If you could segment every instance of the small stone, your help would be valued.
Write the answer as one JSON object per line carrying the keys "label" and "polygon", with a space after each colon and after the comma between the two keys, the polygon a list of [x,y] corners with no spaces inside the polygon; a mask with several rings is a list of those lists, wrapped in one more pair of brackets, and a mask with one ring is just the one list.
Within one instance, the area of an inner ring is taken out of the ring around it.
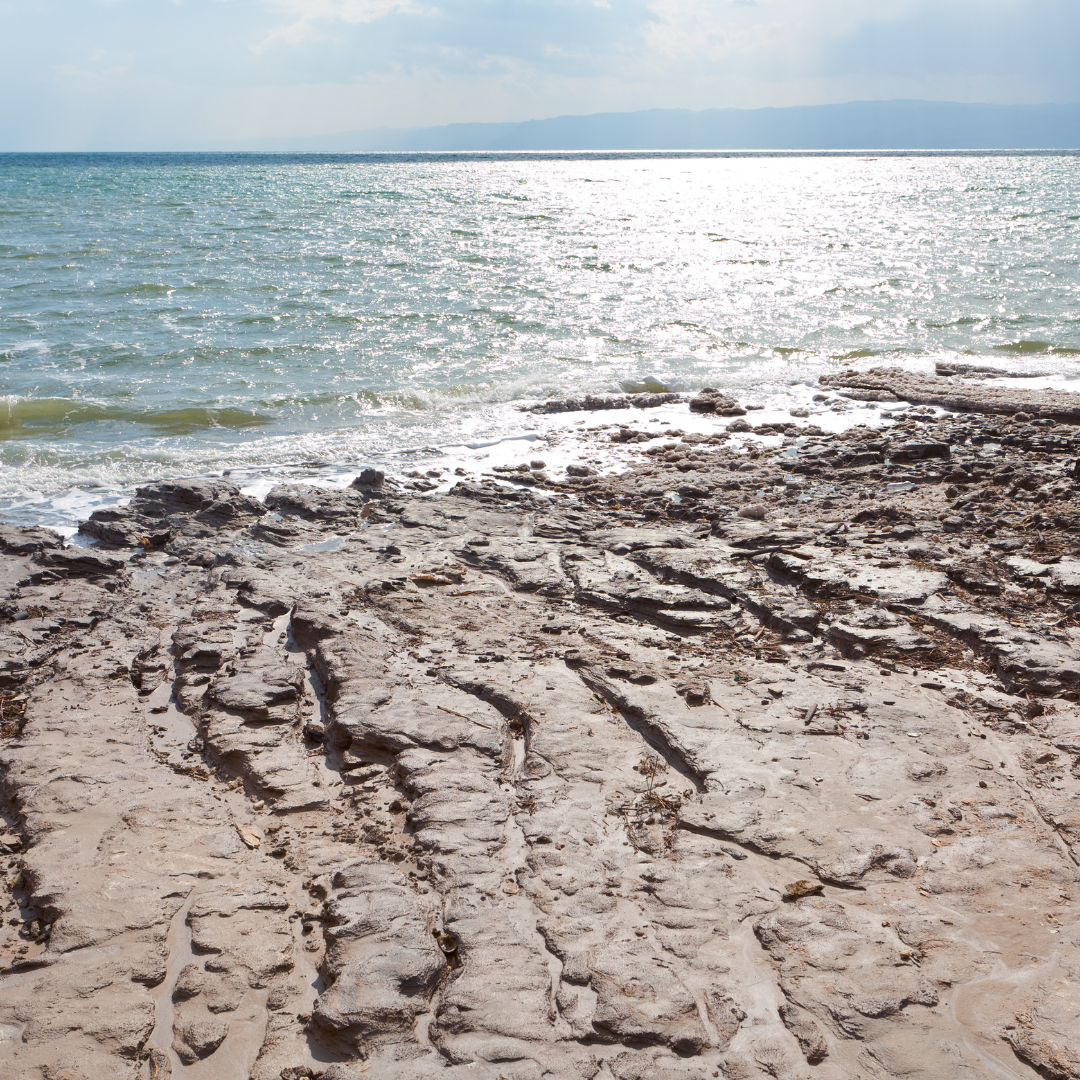
{"label": "small stone", "polygon": [[166,1051],[159,1048],[155,1048],[150,1051],[149,1066],[151,1080],[168,1080],[172,1075],[171,1061]]}
{"label": "small stone", "polygon": [[175,1035],[173,1043],[173,1049],[184,1063],[189,1065],[214,1053],[227,1036],[230,1026],[226,1023],[207,1021],[178,1021],[175,1026]]}
{"label": "small stone", "polygon": [[742,507],[738,510],[738,516],[741,518],[760,521],[765,519],[767,514],[766,507],[760,504],[749,504]]}
{"label": "small stone", "polygon": [[183,968],[178,976],[172,992],[172,998],[175,1003],[189,1000],[202,992],[205,981],[205,975],[200,967],[194,963],[189,963]]}
{"label": "small stone", "polygon": [[262,834],[257,830],[247,825],[240,823],[235,823],[235,829],[240,838],[247,847],[251,849],[256,849],[261,846],[262,838]]}
{"label": "small stone", "polygon": [[747,411],[738,404],[734,399],[715,388],[705,387],[689,402],[689,407],[692,412],[711,413],[717,413],[721,415],[742,415]]}
{"label": "small stone", "polygon": [[371,468],[366,468],[352,481],[351,488],[379,488],[383,486],[385,479],[385,472]]}
{"label": "small stone", "polygon": [[701,706],[707,703],[711,700],[711,694],[709,686],[703,682],[702,684],[694,685],[687,687],[685,693],[685,699],[688,706],[695,707]]}
{"label": "small stone", "polygon": [[787,903],[805,897],[823,895],[823,884],[803,879],[799,879],[785,887],[783,898]]}

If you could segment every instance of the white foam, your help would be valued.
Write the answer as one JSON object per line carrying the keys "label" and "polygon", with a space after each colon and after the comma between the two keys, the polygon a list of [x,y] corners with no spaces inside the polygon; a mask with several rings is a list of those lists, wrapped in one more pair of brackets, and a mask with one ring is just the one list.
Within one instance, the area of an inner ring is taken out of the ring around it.
{"label": "white foam", "polygon": [[[635,408],[539,413],[523,411],[518,404],[490,405],[455,416],[456,438],[436,445],[417,445],[360,455],[354,442],[345,452],[353,460],[305,462],[282,460],[201,471],[196,464],[186,472],[180,459],[171,461],[168,476],[222,476],[239,485],[241,492],[263,500],[276,484],[289,483],[336,489],[346,488],[364,467],[378,467],[402,484],[433,491],[449,491],[458,481],[511,483],[513,474],[504,470],[542,460],[547,477],[564,480],[569,464],[585,464],[601,476],[622,473],[650,447],[673,439],[672,430],[706,436],[724,431],[738,419],[753,425],[791,423],[802,429],[815,425],[832,434],[857,425],[881,427],[911,406],[902,402],[877,403],[851,400],[827,389],[824,403],[812,400],[824,391],[811,380],[757,397],[750,393],[739,395],[744,405],[758,405],[741,418],[691,412],[688,400],[647,409]],[[146,462],[146,475],[130,483],[104,482],[104,477],[86,475],[87,485],[70,487],[54,494],[26,490],[8,501],[3,517],[21,524],[43,523],[69,536],[94,510],[128,503],[136,485],[154,478],[154,463]],[[733,432],[726,445],[739,453],[753,445],[778,446],[784,437]],[[611,443],[609,434],[623,426],[652,436],[648,442]],[[312,449],[331,450],[331,438],[311,438]],[[1009,380],[1029,388],[1035,380]],[[807,411],[807,417],[793,417],[792,410]],[[1053,383],[1069,381],[1054,376]]]}

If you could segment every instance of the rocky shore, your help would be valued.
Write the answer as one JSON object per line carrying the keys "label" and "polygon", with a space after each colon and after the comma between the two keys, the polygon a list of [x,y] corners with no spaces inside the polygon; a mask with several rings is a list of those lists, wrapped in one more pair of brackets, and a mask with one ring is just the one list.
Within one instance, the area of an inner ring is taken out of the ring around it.
{"label": "rocky shore", "polygon": [[48,531],[0,526],[0,869],[0,1075],[15,1080],[190,1077],[194,1080],[465,1080],[631,1080],[1080,1077],[1080,434],[1076,395],[973,385],[952,371],[933,377],[851,372],[825,388],[865,400],[916,400],[966,411],[907,410],[885,426],[826,434],[809,422],[753,427],[753,413],[718,392],[703,392],[690,408],[717,416],[713,434],[649,436],[644,410],[604,404],[593,437],[626,450],[625,472],[598,477],[586,462],[555,478],[539,460],[435,494],[367,470],[348,491],[279,486],[261,503],[223,479],[149,484],[123,509],[98,512],[81,530],[97,547],[66,547]]}

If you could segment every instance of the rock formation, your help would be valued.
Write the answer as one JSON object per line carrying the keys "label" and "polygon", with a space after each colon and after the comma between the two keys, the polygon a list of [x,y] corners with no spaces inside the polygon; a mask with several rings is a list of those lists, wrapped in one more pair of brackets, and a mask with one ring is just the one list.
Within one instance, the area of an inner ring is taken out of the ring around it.
{"label": "rock formation", "polygon": [[1074,429],[966,415],[938,421],[924,414],[889,429],[795,439],[784,427],[768,451],[693,436],[637,458],[625,475],[460,484],[448,494],[422,495],[373,479],[348,492],[279,487],[260,505],[223,480],[147,484],[127,507],[97,514],[82,530],[101,545],[65,548],[47,531],[0,528],[0,777],[5,815],[0,970],[0,1074],[11,1080],[185,1076],[197,1080],[426,1080],[631,1080],[1080,1077],[1080,629],[1080,438]]}

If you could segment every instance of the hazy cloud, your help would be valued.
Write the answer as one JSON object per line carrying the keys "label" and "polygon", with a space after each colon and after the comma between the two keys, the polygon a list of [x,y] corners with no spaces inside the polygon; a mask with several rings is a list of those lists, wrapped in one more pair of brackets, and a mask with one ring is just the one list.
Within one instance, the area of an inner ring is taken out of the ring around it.
{"label": "hazy cloud", "polygon": [[234,139],[477,120],[499,120],[654,107],[742,107],[895,97],[1028,102],[1080,100],[1080,5],[1062,0],[727,0],[33,0],[0,0],[0,93],[0,148],[208,146]]}

